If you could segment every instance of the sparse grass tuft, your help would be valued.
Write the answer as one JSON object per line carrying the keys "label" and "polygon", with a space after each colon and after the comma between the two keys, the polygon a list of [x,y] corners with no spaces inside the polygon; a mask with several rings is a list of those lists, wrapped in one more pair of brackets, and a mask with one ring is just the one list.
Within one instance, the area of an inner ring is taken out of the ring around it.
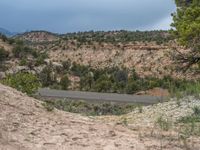
{"label": "sparse grass tuft", "polygon": [[200,118],[200,107],[196,106],[194,108],[193,106],[193,111],[195,116],[199,116]]}
{"label": "sparse grass tuft", "polygon": [[180,123],[195,123],[200,122],[200,107],[196,106],[194,107],[193,108],[193,114],[188,116],[183,117],[179,120],[177,121]]}
{"label": "sparse grass tuft", "polygon": [[156,126],[157,124],[160,128],[161,129],[164,131],[168,131],[172,126],[172,122],[168,119],[162,118],[164,117],[159,117],[156,121]]}
{"label": "sparse grass tuft", "polygon": [[171,97],[175,97],[179,100],[184,97],[187,96],[194,96],[198,98],[200,97],[200,81],[184,81],[179,84],[181,85],[176,86],[178,85],[173,85],[171,86],[170,91]]}
{"label": "sparse grass tuft", "polygon": [[182,123],[181,127],[179,132],[181,140],[182,139],[186,139],[190,137],[191,136],[200,136],[200,107],[195,106],[193,109],[193,113],[194,114],[183,117],[179,120],[178,119],[178,123]]}
{"label": "sparse grass tuft", "polygon": [[50,112],[54,110],[54,108],[53,104],[45,102],[43,103],[42,104],[46,110]]}

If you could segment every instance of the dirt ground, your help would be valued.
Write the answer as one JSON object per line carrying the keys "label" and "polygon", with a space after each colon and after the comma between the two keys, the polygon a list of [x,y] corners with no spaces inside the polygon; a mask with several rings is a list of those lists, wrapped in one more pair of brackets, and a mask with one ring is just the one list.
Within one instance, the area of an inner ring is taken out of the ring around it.
{"label": "dirt ground", "polygon": [[[125,121],[118,122],[120,121],[107,122],[104,120],[93,117],[87,117],[75,114],[54,110],[50,112],[46,110],[42,104],[38,100],[29,97],[13,89],[0,84],[0,149],[3,150],[80,150],[78,149],[87,150],[158,150],[162,149],[171,150],[183,149],[184,145],[179,142],[176,138],[176,133],[171,132],[163,133],[156,129],[157,128],[152,129],[148,127],[143,127],[135,129],[127,127]],[[193,138],[192,143],[199,143],[198,139]],[[170,134],[170,138],[162,138],[165,137],[169,137]],[[175,138],[171,138],[173,134]],[[197,146],[192,148],[198,148]]]}

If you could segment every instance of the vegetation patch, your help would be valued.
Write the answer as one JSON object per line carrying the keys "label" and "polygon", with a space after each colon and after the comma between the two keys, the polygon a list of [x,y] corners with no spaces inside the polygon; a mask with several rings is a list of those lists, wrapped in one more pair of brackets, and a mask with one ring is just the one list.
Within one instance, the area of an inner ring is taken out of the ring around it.
{"label": "vegetation patch", "polygon": [[137,105],[129,104],[124,104],[106,103],[94,103],[83,101],[72,100],[68,100],[64,99],[65,100],[45,100],[45,108],[49,109],[50,108],[54,107],[61,110],[74,113],[79,113],[85,115],[93,116],[108,115],[119,115],[126,114],[133,111],[133,110],[137,108]]}
{"label": "vegetation patch", "polygon": [[143,31],[130,31],[120,30],[122,31],[105,32],[101,31],[97,32],[91,31],[87,32],[69,33],[65,35],[64,34],[64,39],[67,40],[77,40],[80,44],[87,43],[96,42],[103,43],[113,43],[113,44],[121,42],[123,43],[134,42],[151,42],[153,41],[158,43],[159,44],[165,43],[173,39],[173,37],[167,32],[169,31]]}
{"label": "vegetation patch", "polygon": [[9,52],[7,52],[4,48],[0,48],[0,62],[4,61],[8,58],[9,54]]}
{"label": "vegetation patch", "polygon": [[[38,77],[39,77],[42,83],[43,87],[47,87],[66,90],[70,88],[71,82],[70,84],[69,76],[75,76],[81,79],[78,83],[79,86],[76,87],[76,90],[85,91],[98,92],[109,93],[132,94],[142,91],[147,91],[158,87],[163,89],[167,89],[172,97],[182,98],[187,95],[199,96],[200,90],[200,81],[189,80],[181,79],[174,79],[169,76],[164,76],[163,78],[149,77],[141,78],[136,72],[134,68],[133,69],[114,67],[100,69],[97,68],[95,69],[91,67],[78,64],[74,62],[73,63],[69,60],[64,62],[63,63],[63,67],[55,67],[51,64],[45,67],[41,72]],[[58,75],[60,78],[60,80],[57,80]]]}
{"label": "vegetation patch", "polygon": [[195,106],[194,108],[193,106],[193,114],[188,116],[183,117],[177,122],[182,123],[200,123],[200,107]]}
{"label": "vegetation patch", "polygon": [[16,73],[18,74],[8,75],[5,79],[4,78],[1,82],[6,85],[10,86],[22,92],[26,93],[30,95],[35,93],[41,85],[39,80],[36,75],[29,73]]}
{"label": "vegetation patch", "polygon": [[156,120],[156,126],[157,124],[160,128],[161,129],[165,131],[167,131],[172,127],[172,123],[168,118],[160,117]]}
{"label": "vegetation patch", "polygon": [[49,112],[54,110],[54,105],[53,104],[49,102],[50,103],[45,102],[41,104],[43,105],[43,106],[48,112],[49,110]]}

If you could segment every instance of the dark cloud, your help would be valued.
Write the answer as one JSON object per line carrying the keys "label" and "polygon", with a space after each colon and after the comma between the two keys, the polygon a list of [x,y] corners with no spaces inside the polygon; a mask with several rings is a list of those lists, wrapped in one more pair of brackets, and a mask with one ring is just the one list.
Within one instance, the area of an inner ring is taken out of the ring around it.
{"label": "dark cloud", "polygon": [[123,29],[134,30],[138,29],[142,30],[161,29],[165,29],[169,28],[170,20],[171,22],[170,14],[175,11],[175,6],[173,0],[55,0],[57,1],[49,0],[1,0],[0,3],[0,26],[11,30],[18,31],[42,29],[51,31],[56,32],[71,32],[75,31],[96,30],[108,30]]}

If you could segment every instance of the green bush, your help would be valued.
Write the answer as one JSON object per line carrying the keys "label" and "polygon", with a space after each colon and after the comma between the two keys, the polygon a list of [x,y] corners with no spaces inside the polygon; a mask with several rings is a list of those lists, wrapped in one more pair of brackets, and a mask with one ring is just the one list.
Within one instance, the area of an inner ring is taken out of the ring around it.
{"label": "green bush", "polygon": [[8,53],[4,48],[0,48],[0,62],[1,62],[7,59],[9,55],[9,51]]}
{"label": "green bush", "polygon": [[60,84],[62,88],[62,90],[67,90],[70,84],[70,81],[67,75],[64,75],[61,79]]}
{"label": "green bush", "polygon": [[179,120],[178,121],[178,122],[185,123],[193,123],[200,122],[200,107],[196,106],[194,107],[193,108],[193,113],[194,114],[183,117]]}
{"label": "green bush", "polygon": [[46,53],[40,53],[42,54],[38,54],[34,55],[36,56],[36,61],[35,65],[38,66],[44,64],[45,64],[45,59],[49,57],[48,56]]}
{"label": "green bush", "polygon": [[83,77],[80,79],[80,89],[83,90],[92,90],[94,85],[94,76],[93,72],[90,72],[88,73]]}
{"label": "green bush", "polygon": [[52,65],[48,65],[50,66],[46,66],[41,72],[40,71],[39,78],[41,82],[43,87],[47,87],[52,85],[56,83],[56,78],[54,72],[53,74],[53,69]]}
{"label": "green bush", "polygon": [[37,51],[31,48],[20,44],[21,45],[16,45],[13,49],[12,51],[15,57],[18,58],[24,58],[28,55],[31,55],[35,58],[39,57],[40,55]]}
{"label": "green bush", "polygon": [[49,110],[49,112],[54,110],[54,105],[50,102],[45,102],[41,104],[43,105],[43,106],[48,112]]}
{"label": "green bush", "polygon": [[162,130],[167,131],[172,127],[172,122],[168,119],[162,118],[164,117],[159,117],[156,121],[156,125],[158,125]]}
{"label": "green bush", "polygon": [[22,58],[19,63],[20,66],[24,66],[28,64],[26,59],[24,58]]}
{"label": "green bush", "polygon": [[24,52],[23,47],[20,45],[21,46],[18,45],[14,47],[12,51],[15,57],[17,58],[21,58],[27,56],[23,54]]}
{"label": "green bush", "polygon": [[30,95],[31,94],[35,93],[37,90],[41,85],[38,78],[34,75],[30,73],[19,73],[12,75],[8,75],[2,82],[2,83],[17,89],[17,90],[21,91]]}
{"label": "green bush", "polygon": [[105,75],[106,76],[101,76],[96,82],[95,86],[94,87],[95,91],[100,92],[107,92],[111,91],[112,87],[112,83],[109,79],[109,77]]}
{"label": "green bush", "polygon": [[62,64],[64,69],[68,71],[69,70],[71,66],[71,62],[69,60],[67,61],[63,61]]}
{"label": "green bush", "polygon": [[87,66],[81,65],[74,62],[73,63],[71,69],[72,74],[76,76],[80,76],[78,77],[84,76],[88,73],[89,69],[89,67]]}
{"label": "green bush", "polygon": [[139,89],[138,85],[136,81],[129,81],[126,88],[126,93],[128,94],[132,94],[138,91]]}
{"label": "green bush", "polygon": [[194,108],[193,106],[193,111],[195,116],[200,116],[200,107],[196,106]]}

